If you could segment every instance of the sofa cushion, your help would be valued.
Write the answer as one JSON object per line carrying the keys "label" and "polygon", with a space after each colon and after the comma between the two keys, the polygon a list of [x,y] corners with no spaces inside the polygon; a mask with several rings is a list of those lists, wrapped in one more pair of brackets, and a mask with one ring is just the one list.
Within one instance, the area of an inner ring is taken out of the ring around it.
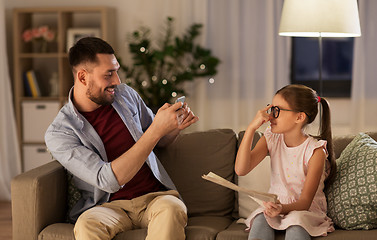
{"label": "sofa cushion", "polygon": [[201,178],[201,176],[211,171],[230,181],[234,180],[234,162],[236,151],[237,138],[235,133],[229,129],[219,129],[207,131],[183,134],[178,137],[175,142],[165,148],[160,149],[156,149],[156,153],[175,184],[187,207],[189,216],[198,216],[202,215],[223,216],[230,215],[234,207],[234,201],[235,197],[233,191],[208,181]]}
{"label": "sofa cushion", "polygon": [[232,222],[233,221],[231,218],[227,217],[201,216],[203,217],[192,217],[188,219],[188,224],[185,230],[186,234],[186,240],[204,240],[217,239],[216,237],[218,233],[218,232],[222,231],[228,227]]}
{"label": "sofa cushion", "polygon": [[242,223],[237,223],[235,220],[228,228],[221,232],[217,235],[217,240],[226,240],[230,239],[235,240],[246,240],[248,237],[249,232],[245,231],[246,227],[246,225]]}
{"label": "sofa cushion", "polygon": [[[334,136],[333,140],[335,156],[336,159],[339,158],[342,152],[346,147],[356,136],[351,134],[349,135],[342,135]],[[377,132],[366,132],[366,134],[370,136],[372,138],[377,141]]]}
{"label": "sofa cushion", "polygon": [[56,223],[48,226],[42,230],[38,236],[38,240],[74,240],[74,236],[73,231],[74,226],[73,224],[65,223]]}
{"label": "sofa cushion", "polygon": [[334,182],[327,188],[326,193],[328,201],[328,214],[337,226],[348,230],[361,229],[371,229],[377,227],[377,142],[366,134],[360,132],[348,145],[337,160],[337,173]]}
{"label": "sofa cushion", "polygon": [[[245,176],[238,176],[238,186],[243,187],[253,190],[263,192],[268,192],[270,185],[270,174],[271,170],[270,163],[270,158],[268,155],[259,165]],[[238,205],[239,217],[243,218],[247,218],[259,205],[254,201],[247,196],[249,195],[242,193],[238,193]],[[252,149],[262,136],[261,132],[257,131],[254,135],[252,146]],[[239,136],[238,147],[241,142],[243,138],[245,131],[239,132]]]}
{"label": "sofa cushion", "polygon": [[[186,240],[215,240],[218,232],[222,231],[228,227],[232,223],[232,219],[228,217],[203,216],[201,217],[193,217],[188,219],[188,223],[185,229],[186,235]],[[74,240],[74,236],[73,231],[74,225],[66,223],[57,223],[48,226],[39,234],[38,239],[41,240]],[[114,240],[126,240],[145,239],[147,235],[147,231],[146,227],[141,229],[136,229],[119,233],[115,236]]]}
{"label": "sofa cushion", "polygon": [[[185,229],[186,236],[186,240],[215,240],[217,233],[227,228],[231,224],[232,220],[226,217],[219,217],[204,216],[200,217],[193,217],[188,219],[188,223]],[[129,231],[127,231],[117,234],[114,240],[126,240],[145,239],[147,235],[147,228],[141,229],[136,229]]]}
{"label": "sofa cushion", "polygon": [[[236,222],[238,221],[234,221],[228,228],[218,234],[216,240],[246,240],[248,237],[249,232],[244,230],[246,228],[245,224],[241,224]],[[284,240],[284,231],[276,231],[275,234],[275,240]]]}
{"label": "sofa cushion", "polygon": [[74,182],[73,175],[67,171],[66,173],[67,175],[67,206],[68,208],[66,216],[66,222],[70,222],[69,218],[70,214],[69,214],[77,202],[81,199],[82,195],[79,189],[75,186]]}
{"label": "sofa cushion", "polygon": [[[268,192],[270,185],[270,174],[271,170],[270,161],[270,157],[268,156],[251,171],[246,175],[242,176],[238,176],[238,186],[257,191],[262,192]],[[259,204],[250,198],[247,194],[243,193],[238,193],[239,217],[242,218],[247,218],[253,211],[259,207]]]}

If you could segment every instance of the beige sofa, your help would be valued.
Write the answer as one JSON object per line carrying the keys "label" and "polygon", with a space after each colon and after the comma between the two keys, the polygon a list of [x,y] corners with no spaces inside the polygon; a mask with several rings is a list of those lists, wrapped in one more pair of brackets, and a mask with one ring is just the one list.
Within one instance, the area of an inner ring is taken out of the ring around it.
{"label": "beige sofa", "polygon": [[[243,133],[238,134],[228,129],[221,129],[185,134],[181,135],[174,144],[165,149],[157,149],[156,152],[176,185],[188,208],[189,221],[186,230],[187,239],[204,240],[216,239],[221,240],[246,240],[248,233],[244,231],[245,225],[235,223],[238,218],[237,194],[232,191],[201,179],[202,175],[212,171],[225,178],[232,181],[238,181],[234,171],[234,161],[240,136],[242,140]],[[65,171],[59,162],[55,161],[22,174],[12,180],[12,204],[13,240],[39,239],[44,240],[74,239],[72,224],[65,223],[67,204],[67,180]],[[324,239],[328,240],[341,239],[361,239],[368,240],[377,239],[377,230],[358,230],[348,231],[338,229],[334,232],[329,234],[326,238],[320,237],[314,239]],[[118,234],[114,239],[144,239],[146,235],[146,229],[138,229]],[[354,136],[335,137],[335,148],[337,157]],[[281,233],[276,239],[285,239]],[[373,133],[372,137],[377,140],[377,133]],[[256,134],[255,141],[259,138],[260,134]]]}

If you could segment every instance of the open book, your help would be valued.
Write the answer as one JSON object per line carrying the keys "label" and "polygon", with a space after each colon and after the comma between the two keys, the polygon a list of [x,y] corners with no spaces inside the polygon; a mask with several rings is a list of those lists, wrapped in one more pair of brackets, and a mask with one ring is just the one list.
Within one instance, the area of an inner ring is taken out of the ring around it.
{"label": "open book", "polygon": [[262,201],[267,202],[272,202],[277,203],[277,195],[273,194],[260,192],[241,187],[240,187],[233,183],[219,176],[212,172],[209,172],[207,175],[203,175],[202,178],[204,179],[220,185],[231,189],[240,192],[245,193],[252,199],[258,203],[259,205],[264,206]]}

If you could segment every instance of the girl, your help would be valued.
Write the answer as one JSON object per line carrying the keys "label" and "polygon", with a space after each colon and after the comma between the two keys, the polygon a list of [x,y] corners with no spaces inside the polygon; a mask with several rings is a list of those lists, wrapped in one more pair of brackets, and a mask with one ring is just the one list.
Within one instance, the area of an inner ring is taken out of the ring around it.
{"label": "girl", "polygon": [[[311,236],[326,236],[328,232],[334,231],[332,220],[326,215],[327,207],[325,195],[323,190],[325,181],[329,181],[336,172],[336,168],[333,150],[331,133],[329,104],[324,98],[320,98],[313,89],[302,85],[289,85],[277,91],[270,105],[258,111],[254,119],[248,126],[238,151],[235,166],[236,173],[241,176],[247,174],[255,167],[269,154],[271,158],[271,182],[269,192],[278,195],[279,203],[264,202],[264,208],[260,207],[251,214],[245,222],[250,229],[249,239],[274,239],[275,230],[285,230],[285,239],[311,239]],[[315,138],[306,134],[304,130],[306,126],[314,121],[318,112],[318,104],[322,104],[323,114],[320,126],[320,136]],[[270,126],[266,130],[263,137],[259,140],[252,151],[251,147],[255,131],[265,122],[270,122]]]}

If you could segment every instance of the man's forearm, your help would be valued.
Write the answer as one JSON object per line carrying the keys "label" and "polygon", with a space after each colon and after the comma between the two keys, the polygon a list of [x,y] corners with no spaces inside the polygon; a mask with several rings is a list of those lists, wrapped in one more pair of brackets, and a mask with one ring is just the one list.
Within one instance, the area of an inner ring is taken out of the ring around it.
{"label": "man's forearm", "polygon": [[173,142],[174,142],[178,135],[179,135],[180,131],[181,130],[177,129],[175,130],[161,138],[157,144],[157,147],[165,147],[172,143]]}
{"label": "man's forearm", "polygon": [[149,128],[143,135],[129,150],[124,153],[119,157],[111,162],[111,166],[115,176],[118,181],[119,185],[124,185],[133,178],[140,169],[149,155],[157,144],[161,138],[154,130],[153,128]]}

